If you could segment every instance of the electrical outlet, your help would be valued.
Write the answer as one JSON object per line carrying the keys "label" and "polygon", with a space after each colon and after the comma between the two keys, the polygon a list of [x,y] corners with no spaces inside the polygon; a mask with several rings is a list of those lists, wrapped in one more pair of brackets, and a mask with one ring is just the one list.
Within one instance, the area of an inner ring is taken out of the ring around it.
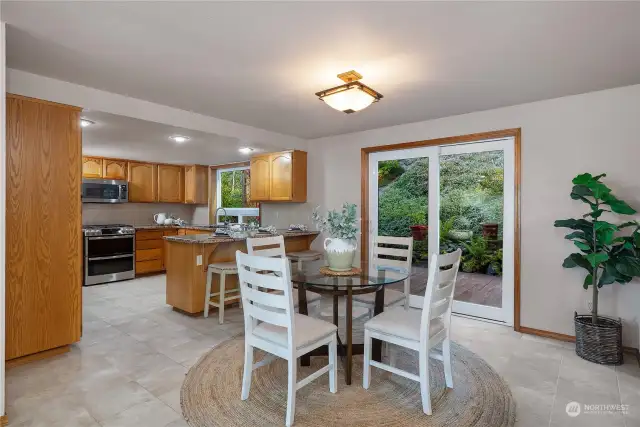
{"label": "electrical outlet", "polygon": [[196,260],[196,264],[197,266],[201,266],[203,263],[203,259],[202,255],[197,255]]}

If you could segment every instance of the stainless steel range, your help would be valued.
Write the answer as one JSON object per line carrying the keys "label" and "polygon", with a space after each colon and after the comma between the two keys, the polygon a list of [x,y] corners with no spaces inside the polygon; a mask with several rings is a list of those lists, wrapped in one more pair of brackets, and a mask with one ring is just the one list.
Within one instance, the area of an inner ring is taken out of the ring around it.
{"label": "stainless steel range", "polygon": [[119,224],[111,225],[93,225],[83,226],[84,242],[84,286],[130,279],[135,278],[135,231],[134,226]]}

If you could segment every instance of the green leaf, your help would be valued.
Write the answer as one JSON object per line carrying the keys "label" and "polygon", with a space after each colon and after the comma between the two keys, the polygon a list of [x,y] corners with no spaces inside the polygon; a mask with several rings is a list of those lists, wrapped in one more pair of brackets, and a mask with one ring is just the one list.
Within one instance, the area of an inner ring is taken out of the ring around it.
{"label": "green leaf", "polygon": [[590,221],[583,219],[566,219],[562,220],[557,220],[553,223],[555,227],[559,227],[568,228],[576,230],[580,230],[587,233],[591,233],[593,230],[593,225]]}
{"label": "green leaf", "polygon": [[618,229],[615,225],[606,221],[595,221],[594,226],[596,231],[602,230],[605,229],[611,229],[615,231],[619,230]]}
{"label": "green leaf", "polygon": [[640,233],[637,232],[637,231],[633,233],[633,235],[634,243],[636,247],[640,247]]}
{"label": "green leaf", "polygon": [[585,185],[580,184],[582,185],[574,185],[572,188],[571,194],[575,194],[577,196],[588,197],[592,197],[593,193],[591,189]]}
{"label": "green leaf", "polygon": [[599,218],[604,212],[610,212],[609,210],[601,209],[595,209],[595,210],[589,213],[583,215],[583,218],[590,216],[595,219]]}
{"label": "green leaf", "polygon": [[593,284],[593,278],[592,274],[588,274],[585,278],[584,280],[583,287],[584,289],[588,289],[589,286]]}
{"label": "green leaf", "polygon": [[598,286],[601,287],[604,285],[611,284],[615,282],[617,277],[619,276],[619,272],[615,268],[611,260],[606,263],[603,271],[598,283]]}
{"label": "green leaf", "polygon": [[608,260],[609,258],[608,254],[604,252],[594,252],[596,253],[591,253],[585,256],[587,260],[590,264],[592,268]]}
{"label": "green leaf", "polygon": [[617,271],[626,276],[640,276],[640,260],[638,257],[630,256],[619,256],[617,260],[615,267]]}
{"label": "green leaf", "polygon": [[616,213],[621,214],[631,215],[636,213],[636,210],[631,207],[625,202],[616,198],[616,197],[610,194],[607,194],[601,198],[605,204],[609,205],[612,211]]}
{"label": "green leaf", "polygon": [[589,271],[592,267],[586,259],[585,255],[578,253],[572,253],[565,259],[562,265],[565,268],[569,268],[580,267],[584,268]]}
{"label": "green leaf", "polygon": [[599,181],[601,177],[606,177],[606,174],[604,173],[593,177],[592,179],[596,181]]}
{"label": "green leaf", "polygon": [[593,197],[597,199],[602,199],[606,197],[611,193],[611,189],[604,184],[593,180],[586,184],[593,192]]}
{"label": "green leaf", "polygon": [[597,242],[602,245],[610,245],[613,243],[614,235],[615,231],[611,229],[604,229],[597,232]]}
{"label": "green leaf", "polygon": [[585,185],[594,179],[590,173],[585,173],[577,176],[572,180],[573,184],[578,185]]}
{"label": "green leaf", "polygon": [[577,238],[585,240],[587,240],[586,234],[582,231],[575,231],[571,233],[566,235],[565,238],[565,239],[570,240]]}
{"label": "green leaf", "polygon": [[575,240],[573,241],[575,245],[576,246],[583,251],[587,252],[591,251],[591,247],[587,244],[583,242]]}
{"label": "green leaf", "polygon": [[630,221],[622,223],[623,224],[618,225],[618,229],[621,229],[626,228],[632,226],[638,226],[640,225],[637,221],[633,220],[635,221]]}

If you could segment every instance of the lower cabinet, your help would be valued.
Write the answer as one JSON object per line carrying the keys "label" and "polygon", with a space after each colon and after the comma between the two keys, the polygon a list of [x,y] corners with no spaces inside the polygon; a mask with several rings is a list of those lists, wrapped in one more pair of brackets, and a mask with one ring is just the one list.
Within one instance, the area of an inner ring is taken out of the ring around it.
{"label": "lower cabinet", "polygon": [[179,229],[147,229],[136,231],[135,271],[136,275],[161,272],[165,271],[165,242],[162,236],[178,235]]}

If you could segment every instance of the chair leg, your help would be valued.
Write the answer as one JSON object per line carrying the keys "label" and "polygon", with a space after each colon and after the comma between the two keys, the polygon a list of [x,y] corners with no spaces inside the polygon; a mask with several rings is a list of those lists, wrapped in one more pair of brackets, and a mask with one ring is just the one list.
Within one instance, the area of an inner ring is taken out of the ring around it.
{"label": "chair leg", "polygon": [[387,351],[389,354],[389,362],[390,366],[395,367],[396,367],[397,352],[398,350],[397,348],[391,349],[389,343],[385,343],[386,345]]}
{"label": "chair leg", "polygon": [[298,271],[302,271],[303,269],[303,264],[302,260],[299,259],[297,262],[297,267]]}
{"label": "chair leg", "polygon": [[211,289],[212,279],[213,272],[209,269],[207,269],[207,278],[205,294],[205,298],[204,317],[207,318],[209,314],[210,300]]}
{"label": "chair leg", "polygon": [[242,392],[241,399],[246,400],[249,396],[252,378],[253,364],[253,347],[245,342],[245,351],[243,377],[242,388]]}
{"label": "chair leg", "polygon": [[297,359],[292,355],[288,361],[288,396],[287,401],[286,422],[286,426],[289,427],[293,424],[295,413],[295,400],[296,396],[297,374]]}
{"label": "chair leg", "polygon": [[363,388],[368,389],[370,385],[370,377],[371,369],[370,365],[371,355],[371,350],[372,342],[369,331],[365,329],[364,346],[364,358],[363,373]]}
{"label": "chair leg", "polygon": [[329,345],[329,362],[331,366],[329,373],[329,387],[331,393],[336,393],[337,375],[337,338],[335,335]]}
{"label": "chair leg", "polygon": [[428,415],[432,414],[430,394],[429,379],[429,360],[428,349],[423,354],[422,350],[419,354],[419,368],[420,386],[423,409],[424,413]]}
{"label": "chair leg", "polygon": [[225,302],[226,294],[225,296],[226,287],[225,278],[226,280],[226,275],[223,271],[220,276],[220,282],[219,305],[219,324],[223,324],[224,320],[224,314]]}
{"label": "chair leg", "polygon": [[442,343],[442,348],[443,360],[445,376],[445,381],[448,388],[453,388],[452,372],[451,357],[451,342],[448,336]]}

